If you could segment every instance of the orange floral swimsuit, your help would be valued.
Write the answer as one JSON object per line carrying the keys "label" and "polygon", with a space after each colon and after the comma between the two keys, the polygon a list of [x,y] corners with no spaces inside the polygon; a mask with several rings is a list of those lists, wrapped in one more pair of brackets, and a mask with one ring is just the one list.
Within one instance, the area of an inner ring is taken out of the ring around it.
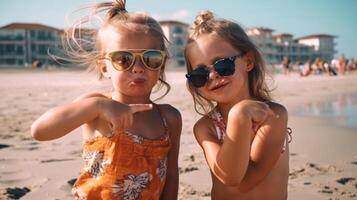
{"label": "orange floral swimsuit", "polygon": [[140,136],[127,132],[114,135],[110,137],[96,137],[87,141],[83,145],[83,158],[85,163],[77,180],[72,190],[75,199],[111,199],[134,200],[139,199],[158,200],[165,184],[167,167],[167,156],[170,145],[168,130],[166,122],[159,110],[165,129],[165,135],[158,139],[154,140],[146,139]]}

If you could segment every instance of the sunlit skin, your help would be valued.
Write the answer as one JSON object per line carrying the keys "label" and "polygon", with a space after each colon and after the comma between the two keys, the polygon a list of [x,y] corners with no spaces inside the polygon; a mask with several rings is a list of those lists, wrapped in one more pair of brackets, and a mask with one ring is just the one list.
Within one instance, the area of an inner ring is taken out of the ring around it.
{"label": "sunlit skin", "polygon": [[[114,86],[113,98],[124,103],[128,102],[135,103],[150,103],[150,94],[152,89],[157,82],[160,74],[160,70],[155,71],[146,69],[141,61],[139,57],[137,57],[133,67],[129,70],[124,72],[116,70],[112,65],[110,60],[104,60],[105,65],[102,65],[101,69],[105,77],[110,78]],[[159,39],[144,33],[127,32],[123,31],[119,32],[115,31],[116,27],[110,26],[99,33],[103,41],[101,42],[102,46],[102,52],[106,53],[124,49],[158,49],[162,46]],[[135,52],[141,52],[140,50]]]}
{"label": "sunlit skin", "polygon": [[[236,71],[232,76],[222,77],[211,69],[208,83],[197,91],[207,99],[217,102],[217,107],[223,117],[224,121],[227,126],[225,139],[222,144],[217,138],[216,130],[211,119],[206,116],[202,117],[194,126],[194,133],[197,140],[203,150],[208,164],[210,168],[213,182],[212,193],[212,199],[247,199],[254,200],[269,199],[274,200],[287,199],[287,185],[289,169],[288,147],[284,153],[280,152],[286,139],[287,113],[284,107],[276,103],[269,103],[257,102],[250,96],[248,88],[248,72],[254,68],[253,57],[249,51],[241,58],[235,59]],[[199,66],[209,66],[219,59],[236,55],[241,53],[215,33],[201,35],[193,42],[188,45],[187,56],[191,66],[195,69]]]}
{"label": "sunlit skin", "polygon": [[[155,71],[145,68],[138,56],[135,62],[131,69],[124,71],[119,71],[114,68],[110,60],[105,59],[101,59],[97,62],[99,69],[103,76],[111,80],[113,87],[113,91],[111,94],[93,93],[83,95],[76,99],[73,103],[55,108],[47,112],[34,122],[31,128],[31,132],[34,138],[38,140],[51,140],[64,136],[76,128],[82,126],[84,140],[99,136],[110,136],[112,133],[117,134],[127,130],[134,134],[142,136],[149,139],[157,139],[163,136],[165,132],[164,126],[158,110],[150,99],[150,95],[153,88],[157,83],[160,75],[160,70]],[[105,27],[100,29],[99,36],[101,47],[101,51],[103,55],[107,53],[124,49],[141,49],[134,52],[140,52],[144,49],[156,49],[161,50],[162,45],[160,39],[150,34],[130,31],[109,24]],[[167,166],[167,177],[164,189],[161,196],[162,199],[176,199],[178,190],[178,156],[182,123],[180,114],[173,106],[166,104],[160,104],[159,107],[168,125],[171,144],[168,155]]]}

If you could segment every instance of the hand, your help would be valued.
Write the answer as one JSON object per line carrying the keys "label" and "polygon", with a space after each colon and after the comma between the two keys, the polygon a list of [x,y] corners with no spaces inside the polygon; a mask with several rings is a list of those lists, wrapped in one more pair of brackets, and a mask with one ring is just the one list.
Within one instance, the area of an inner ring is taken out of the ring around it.
{"label": "hand", "polygon": [[252,129],[254,133],[256,132],[263,123],[269,117],[273,117],[278,118],[279,116],[274,113],[270,108],[268,104],[260,101],[250,100],[243,100],[234,106],[231,110],[229,114],[231,115],[231,112],[233,112],[233,115],[237,115],[242,117],[246,120],[249,120],[252,124]]}
{"label": "hand", "polygon": [[148,110],[152,109],[152,104],[130,104],[126,105],[113,100],[105,100],[100,103],[101,106],[99,107],[100,111],[100,115],[99,117],[109,122],[111,129],[112,130],[110,134],[103,134],[103,135],[108,137],[114,134],[114,133],[123,132],[125,131],[132,126],[133,122],[133,114],[137,112],[147,111]]}

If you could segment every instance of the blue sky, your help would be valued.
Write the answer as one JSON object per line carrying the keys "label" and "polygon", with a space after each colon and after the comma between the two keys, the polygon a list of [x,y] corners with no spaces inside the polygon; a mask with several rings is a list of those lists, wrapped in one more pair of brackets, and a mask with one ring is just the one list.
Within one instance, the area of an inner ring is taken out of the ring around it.
{"label": "blue sky", "polygon": [[[174,19],[188,23],[192,22],[197,12],[201,10],[212,10],[218,17],[233,19],[239,22],[245,27],[253,27],[257,26],[270,28],[275,30],[274,34],[284,33],[288,33],[292,34],[296,37],[312,34],[324,33],[338,36],[336,39],[338,53],[334,56],[338,56],[343,53],[348,57],[357,57],[357,0],[248,0],[185,0],[127,0],[127,10],[132,11],[145,11],[160,20]],[[27,22],[40,23],[60,28],[64,27],[65,16],[80,7],[84,5],[101,1],[101,0],[29,0],[1,0],[0,7],[0,26],[15,22]]]}

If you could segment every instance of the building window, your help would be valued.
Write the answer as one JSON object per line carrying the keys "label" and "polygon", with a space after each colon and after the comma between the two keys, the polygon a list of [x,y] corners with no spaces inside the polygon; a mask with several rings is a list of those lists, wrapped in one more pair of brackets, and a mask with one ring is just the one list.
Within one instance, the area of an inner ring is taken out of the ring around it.
{"label": "building window", "polygon": [[179,58],[183,58],[184,57],[183,52],[184,51],[177,51],[176,53],[176,57]]}
{"label": "building window", "polygon": [[186,64],[184,60],[179,60],[177,61],[179,66],[184,66]]}
{"label": "building window", "polygon": [[17,53],[18,55],[22,55],[24,53],[23,48],[23,47],[18,45],[17,48]]}
{"label": "building window", "polygon": [[36,32],[32,30],[31,32],[30,30],[31,39],[35,39],[36,37]]}
{"label": "building window", "polygon": [[15,64],[16,62],[16,60],[14,59],[8,59],[10,58],[6,59],[6,64]]}
{"label": "building window", "polygon": [[183,33],[183,29],[180,27],[174,27],[173,32],[174,33],[179,34]]}
{"label": "building window", "polygon": [[49,48],[45,45],[39,45],[39,51],[38,49],[39,54],[44,55],[48,54],[47,53],[47,49]]}
{"label": "building window", "polygon": [[9,53],[13,53],[15,50],[15,46],[10,44],[7,44],[5,48],[5,51]]}
{"label": "building window", "polygon": [[182,38],[176,38],[175,40],[175,44],[179,46],[182,46],[183,45],[183,41]]}
{"label": "building window", "polygon": [[38,33],[38,40],[46,40],[46,32],[41,31],[39,32]]}

